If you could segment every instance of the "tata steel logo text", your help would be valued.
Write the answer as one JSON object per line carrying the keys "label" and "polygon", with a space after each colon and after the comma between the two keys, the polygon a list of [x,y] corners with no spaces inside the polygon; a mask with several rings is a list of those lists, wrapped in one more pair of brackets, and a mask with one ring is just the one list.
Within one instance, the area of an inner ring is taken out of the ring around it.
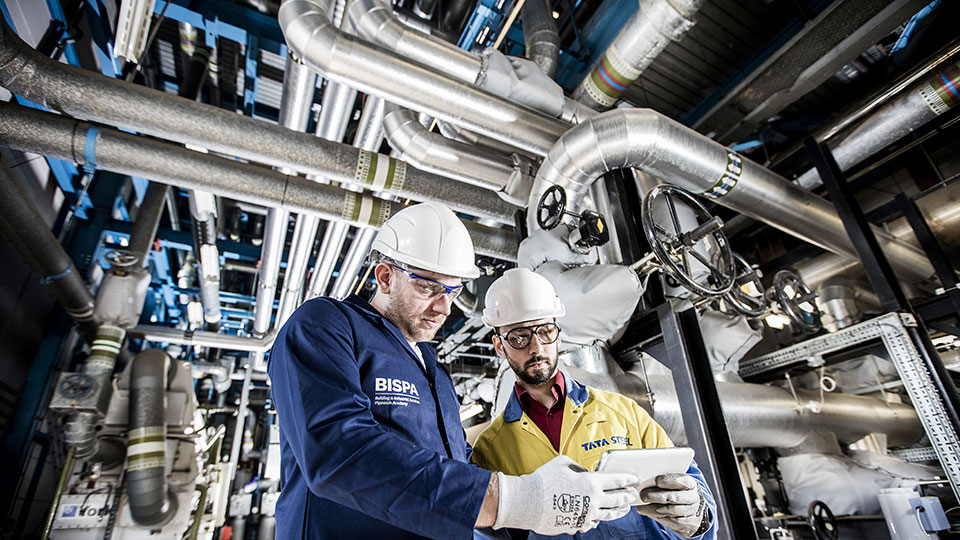
{"label": "tata steel logo text", "polygon": [[614,445],[621,445],[627,447],[633,447],[629,437],[621,436],[612,436],[608,438],[603,438],[596,440],[581,444],[583,450],[589,450]]}

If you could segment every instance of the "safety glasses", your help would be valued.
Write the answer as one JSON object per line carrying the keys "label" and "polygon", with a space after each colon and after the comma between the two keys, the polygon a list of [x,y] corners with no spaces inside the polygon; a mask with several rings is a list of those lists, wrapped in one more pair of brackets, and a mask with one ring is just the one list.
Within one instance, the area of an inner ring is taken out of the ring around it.
{"label": "safety glasses", "polygon": [[388,265],[399,270],[413,280],[415,289],[425,298],[430,299],[434,299],[439,297],[444,294],[449,295],[451,300],[458,297],[463,288],[463,285],[449,286],[426,277],[421,276],[402,267],[392,264]]}
{"label": "safety glasses", "polygon": [[552,344],[558,340],[560,332],[560,328],[553,322],[538,325],[521,327],[514,328],[504,334],[496,334],[514,349],[524,349],[529,346],[534,335],[540,343],[544,345]]}

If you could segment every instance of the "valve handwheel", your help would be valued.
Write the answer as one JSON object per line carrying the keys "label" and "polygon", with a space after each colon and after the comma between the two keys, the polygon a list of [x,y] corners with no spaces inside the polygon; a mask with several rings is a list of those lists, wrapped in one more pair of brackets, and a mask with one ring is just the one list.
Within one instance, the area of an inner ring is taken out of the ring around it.
{"label": "valve handwheel", "polygon": [[[735,282],[730,291],[724,296],[724,300],[737,312],[751,318],[760,317],[766,310],[766,304],[760,272],[737,253],[733,253],[735,276]],[[755,296],[747,293],[741,287],[752,283],[754,289],[759,292],[760,296]]]}
{"label": "valve handwheel", "polygon": [[105,254],[105,258],[113,267],[122,268],[126,268],[134,266],[139,262],[139,257],[131,252],[124,250],[113,250]]}
{"label": "valve handwheel", "polygon": [[774,277],[774,290],[776,299],[783,311],[795,325],[808,332],[815,332],[821,329],[821,314],[815,302],[817,295],[801,279],[798,275],[788,270],[780,270]]}
{"label": "valve handwheel", "polygon": [[[689,192],[676,186],[663,184],[652,189],[643,200],[641,215],[644,233],[652,251],[663,267],[685,287],[698,295],[710,297],[720,296],[730,291],[734,283],[735,274],[732,254],[729,243],[721,229],[722,221],[713,215]],[[683,231],[677,211],[678,202],[692,210],[699,224],[693,230]],[[654,213],[654,203],[663,199],[671,220],[665,224],[657,222]],[[695,277],[691,259],[695,259],[709,271],[706,277]],[[710,238],[715,245],[710,246]]]}
{"label": "valve handwheel", "polygon": [[819,540],[837,540],[839,536],[838,524],[834,515],[826,504],[818,500],[811,501],[808,511],[808,515],[809,523],[816,539]]}
{"label": "valve handwheel", "polygon": [[544,192],[540,199],[537,209],[537,221],[539,226],[545,230],[550,230],[556,227],[560,223],[565,211],[567,199],[565,190],[561,187],[557,185],[553,185]]}

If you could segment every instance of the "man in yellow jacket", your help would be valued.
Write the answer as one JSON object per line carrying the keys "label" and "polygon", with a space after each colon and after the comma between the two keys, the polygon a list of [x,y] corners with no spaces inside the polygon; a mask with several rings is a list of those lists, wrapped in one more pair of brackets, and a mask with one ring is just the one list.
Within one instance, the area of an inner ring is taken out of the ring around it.
{"label": "man in yellow jacket", "polygon": [[[559,328],[555,320],[566,312],[547,278],[526,269],[511,269],[491,285],[487,292],[483,317],[485,324],[494,328],[493,344],[498,355],[507,361],[518,379],[504,411],[477,439],[472,456],[474,462],[486,469],[509,475],[527,475],[559,455],[566,455],[588,470],[594,470],[603,453],[612,449],[673,447],[667,433],[635,401],[621,395],[584,386],[558,370]],[[615,539],[641,539],[716,538],[713,516],[717,513],[714,500],[697,465],[693,462],[686,474],[658,475],[655,486],[641,492],[642,505],[618,520],[603,523],[589,532],[553,538]],[[532,532],[528,538],[543,538]]]}

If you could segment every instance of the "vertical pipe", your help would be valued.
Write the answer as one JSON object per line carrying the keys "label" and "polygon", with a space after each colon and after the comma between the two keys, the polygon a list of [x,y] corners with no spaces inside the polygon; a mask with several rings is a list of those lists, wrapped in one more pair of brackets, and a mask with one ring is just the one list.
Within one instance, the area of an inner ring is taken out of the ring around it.
{"label": "vertical pipe", "polygon": [[546,75],[553,78],[556,70],[560,46],[560,40],[556,23],[552,16],[548,0],[526,0],[521,9],[521,19],[526,51],[526,55],[536,63]]}
{"label": "vertical pipe", "polygon": [[128,251],[137,256],[144,267],[148,266],[149,252],[154,240],[165,205],[167,193],[169,189],[168,185],[150,181],[131,231]]}

